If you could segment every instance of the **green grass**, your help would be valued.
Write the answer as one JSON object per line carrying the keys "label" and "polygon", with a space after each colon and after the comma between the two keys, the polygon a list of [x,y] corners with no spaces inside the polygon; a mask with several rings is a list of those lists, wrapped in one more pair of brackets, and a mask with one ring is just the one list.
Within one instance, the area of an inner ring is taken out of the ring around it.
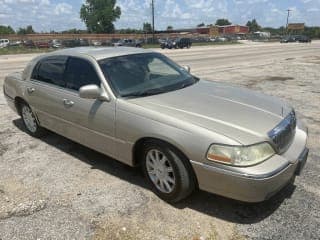
{"label": "green grass", "polygon": [[53,51],[52,49],[42,48],[43,49],[35,48],[28,48],[20,46],[9,46],[11,47],[1,48],[0,49],[0,55],[4,55],[19,54],[37,53],[43,53],[51,51]]}

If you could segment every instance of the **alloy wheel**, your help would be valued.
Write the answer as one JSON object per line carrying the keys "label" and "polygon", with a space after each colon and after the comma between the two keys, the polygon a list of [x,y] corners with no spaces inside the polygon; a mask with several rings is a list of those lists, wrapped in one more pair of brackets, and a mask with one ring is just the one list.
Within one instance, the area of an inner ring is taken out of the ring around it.
{"label": "alloy wheel", "polygon": [[160,151],[157,149],[150,149],[146,155],[146,165],[147,173],[149,177],[158,190],[159,190],[164,193],[171,193],[174,189],[176,184],[176,180],[173,168],[170,162],[164,153]]}
{"label": "alloy wheel", "polygon": [[31,110],[28,106],[24,105],[22,108],[21,112],[22,114],[23,120],[27,129],[31,132],[34,133],[37,131],[37,123],[35,118]]}

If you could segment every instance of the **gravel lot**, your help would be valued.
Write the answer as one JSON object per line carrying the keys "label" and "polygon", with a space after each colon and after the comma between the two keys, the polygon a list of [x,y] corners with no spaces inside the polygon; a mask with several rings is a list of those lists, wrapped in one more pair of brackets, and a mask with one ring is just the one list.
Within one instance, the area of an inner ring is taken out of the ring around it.
{"label": "gravel lot", "polygon": [[[190,65],[194,74],[203,78],[225,82],[243,86],[288,100],[296,109],[299,115],[309,127],[309,138],[310,156],[301,177],[297,177],[295,183],[267,202],[256,204],[246,204],[200,191],[179,204],[171,205],[160,200],[150,191],[138,169],[133,169],[56,134],[51,134],[41,139],[34,139],[25,133],[20,118],[7,107],[2,91],[0,95],[0,240],[27,239],[186,239],[194,240],[209,239],[320,239],[320,152],[319,148],[320,122],[320,42],[315,41],[311,44],[248,43],[239,45],[213,47],[197,47],[187,50],[160,50],[182,65]],[[21,70],[34,55],[15,55],[11,56],[0,56],[0,88],[6,75],[14,71]]]}

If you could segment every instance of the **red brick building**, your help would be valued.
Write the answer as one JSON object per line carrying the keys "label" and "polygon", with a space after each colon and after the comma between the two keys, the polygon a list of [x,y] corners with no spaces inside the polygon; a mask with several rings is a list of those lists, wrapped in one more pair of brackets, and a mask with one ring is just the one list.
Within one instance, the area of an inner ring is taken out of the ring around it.
{"label": "red brick building", "polygon": [[225,26],[219,26],[203,27],[197,28],[195,32],[196,32],[199,34],[208,34],[213,35],[210,33],[214,32],[218,32],[220,36],[221,35],[229,35],[244,34],[248,34],[249,32],[249,27],[245,26],[235,25],[227,25]]}
{"label": "red brick building", "polygon": [[249,32],[249,27],[245,26],[235,25],[227,25],[225,26],[219,26],[219,34],[224,35],[243,34],[248,34]]}

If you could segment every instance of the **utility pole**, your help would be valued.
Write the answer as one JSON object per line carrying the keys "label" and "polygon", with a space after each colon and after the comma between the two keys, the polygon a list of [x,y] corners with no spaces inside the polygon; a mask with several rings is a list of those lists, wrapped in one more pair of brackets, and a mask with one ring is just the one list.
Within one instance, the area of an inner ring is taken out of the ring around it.
{"label": "utility pole", "polygon": [[155,43],[155,26],[154,21],[155,23],[154,8],[154,0],[152,0],[151,6],[152,10],[152,31],[153,41],[152,39],[153,43]]}
{"label": "utility pole", "polygon": [[287,17],[286,30],[287,34],[288,32],[288,28],[289,22],[290,12],[293,10],[288,9],[287,12],[288,12]]}

